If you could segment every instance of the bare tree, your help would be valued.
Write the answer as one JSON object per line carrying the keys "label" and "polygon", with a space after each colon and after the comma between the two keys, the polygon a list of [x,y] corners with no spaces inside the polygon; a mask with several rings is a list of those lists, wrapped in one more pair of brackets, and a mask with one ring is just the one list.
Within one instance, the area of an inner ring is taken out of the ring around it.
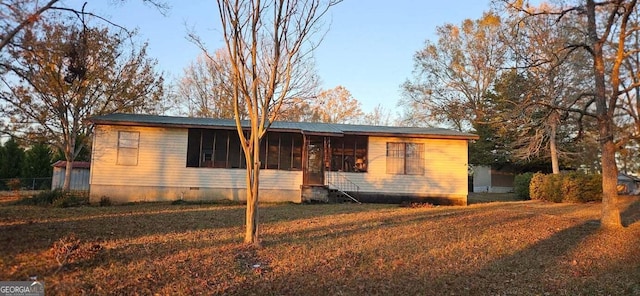
{"label": "bare tree", "polygon": [[[187,110],[186,115],[194,117],[226,118],[230,119],[234,117],[231,65],[228,53],[225,48],[219,49],[212,53],[208,52],[202,43],[195,35],[191,35],[190,39],[203,49],[203,53],[190,65],[184,70],[184,74],[178,84],[176,98],[179,104]],[[319,82],[314,65],[311,60],[298,65],[291,74],[290,92],[283,102],[277,117],[278,120],[299,121],[306,119],[311,112],[309,108],[315,100],[314,96]],[[247,111],[244,101],[239,101],[241,119],[247,119]]]}
{"label": "bare tree", "polygon": [[11,62],[0,63],[8,72],[0,76],[0,112],[7,120],[0,122],[3,132],[37,141],[46,141],[61,150],[67,162],[66,174],[63,189],[68,190],[71,177],[72,162],[84,147],[79,141],[92,132],[84,122],[89,116],[118,112],[151,112],[162,95],[162,77],[155,72],[155,61],[147,58],[145,45],[140,49],[126,47],[125,38],[106,29],[90,28],[81,25],[65,23],[54,17],[50,17],[24,30],[19,39],[20,47],[10,48],[7,52]]}
{"label": "bare tree", "polygon": [[379,103],[371,112],[365,114],[362,121],[363,124],[374,125],[379,125],[384,126],[395,125],[397,124],[396,120],[390,110],[386,108]]}
{"label": "bare tree", "polygon": [[[638,47],[634,46],[633,37],[640,28],[633,21],[638,12],[637,0],[619,0],[600,2],[592,0],[581,1],[575,5],[539,11],[533,11],[522,1],[504,1],[508,6],[522,13],[525,18],[553,15],[560,19],[572,14],[580,16],[585,20],[583,25],[580,29],[583,38],[567,45],[564,50],[585,50],[591,58],[591,81],[593,85],[593,93],[583,94],[592,98],[592,103],[584,105],[583,109],[569,108],[567,110],[595,118],[599,135],[600,159],[603,180],[602,185],[603,194],[601,224],[603,228],[616,228],[621,226],[621,220],[619,210],[617,206],[617,179],[618,171],[616,161],[616,152],[622,140],[617,132],[616,117],[620,110],[621,97],[636,91],[640,86],[640,82],[629,77],[637,77],[640,71],[636,66],[629,62],[629,57],[638,53]],[[623,69],[632,76],[624,75]]]}
{"label": "bare tree", "polygon": [[[184,70],[184,74],[178,85],[178,96],[182,104],[186,105],[188,112],[188,116],[195,117],[224,118],[232,119],[234,115],[232,87],[230,76],[232,72],[228,54],[226,50],[221,49],[216,51],[212,55],[204,54],[201,55]],[[244,105],[239,108],[241,118],[245,120],[246,116]]]}
{"label": "bare tree", "polygon": [[336,88],[321,91],[317,96],[309,101],[309,106],[307,116],[308,117],[303,120],[311,122],[340,123],[356,123],[362,121],[364,114],[361,109],[361,103],[356,99],[352,95],[345,87],[341,86],[334,87]]}
{"label": "bare tree", "polygon": [[[614,117],[619,98],[624,92],[639,87],[640,83],[631,83],[627,88],[623,88],[620,71],[626,57],[639,49],[626,47],[627,39],[631,32],[638,30],[637,25],[630,24],[632,14],[637,12],[637,0],[625,1],[621,0],[598,4],[593,0],[586,0],[585,10],[587,17],[587,42],[581,45],[593,55],[593,77],[595,85],[595,91],[594,96],[596,108],[595,114],[597,119],[600,138],[602,175],[603,175],[603,203],[601,223],[604,228],[615,227],[622,227],[619,210],[617,206],[617,181],[618,173],[616,161],[616,147],[614,129]],[[608,65],[605,64],[605,47],[610,40],[613,44]],[[597,13],[602,13],[605,18],[604,22],[598,19]],[[607,76],[609,76],[609,86],[607,90]],[[637,74],[640,69],[635,69]]]}
{"label": "bare tree", "polygon": [[[223,35],[232,66],[232,84],[235,121],[245,156],[247,169],[246,179],[247,189],[247,199],[245,243],[258,244],[258,214],[260,158],[260,144],[271,123],[278,118],[283,103],[289,98],[297,96],[292,94],[292,88],[295,84],[293,73],[298,69],[299,65],[304,64],[317,44],[312,42],[311,37],[319,31],[321,17],[326,14],[329,8],[340,0],[281,0],[271,1],[249,0],[217,0],[222,26]],[[248,137],[243,133],[241,121],[241,101],[246,106],[250,127]]]}
{"label": "bare tree", "polygon": [[[568,16],[559,20],[554,15],[540,15],[535,18],[522,19],[513,29],[513,38],[505,40],[512,50],[515,61],[515,68],[528,82],[529,87],[516,98],[511,100],[511,106],[506,113],[510,113],[508,124],[510,127],[508,131],[518,133],[513,142],[514,156],[525,159],[546,154],[550,156],[553,174],[560,174],[560,156],[568,156],[569,152],[562,150],[558,142],[567,141],[567,135],[574,133],[579,137],[585,134],[578,131],[584,128],[578,120],[578,126],[569,125],[570,108],[581,109],[587,104],[581,95],[591,91],[591,85],[587,83],[589,75],[588,58],[586,52],[578,52],[566,50],[567,44],[571,44],[580,35],[576,33],[575,26],[580,26],[581,20],[575,16]],[[550,9],[550,4],[542,3],[538,10]]]}
{"label": "bare tree", "polygon": [[[81,8],[76,8],[65,6],[56,6],[60,0],[52,0],[44,1],[32,0],[0,0],[0,53],[7,46],[11,44],[16,36],[27,27],[34,24],[41,19],[44,13],[48,11],[64,11],[75,15],[90,16],[98,18],[112,25],[121,27],[100,16],[84,10],[84,6]],[[154,0],[141,0],[155,7],[164,14],[168,9],[168,4]]]}
{"label": "bare tree", "polygon": [[414,79],[403,84],[404,94],[399,104],[404,105],[410,120],[414,122],[447,122],[459,130],[470,130],[478,122],[483,121],[486,112],[485,95],[504,66],[506,55],[506,47],[499,37],[503,24],[499,16],[491,12],[485,14],[478,20],[464,20],[460,25],[448,24],[437,28],[438,39],[436,43],[428,41],[423,49],[417,52],[414,58]]}

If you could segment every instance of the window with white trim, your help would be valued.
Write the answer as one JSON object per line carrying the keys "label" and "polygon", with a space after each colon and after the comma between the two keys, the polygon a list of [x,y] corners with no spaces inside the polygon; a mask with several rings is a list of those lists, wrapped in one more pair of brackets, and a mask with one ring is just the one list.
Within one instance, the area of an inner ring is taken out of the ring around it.
{"label": "window with white trim", "polygon": [[117,165],[121,165],[136,166],[138,163],[138,158],[139,142],[140,136],[139,132],[119,131],[118,136]]}
{"label": "window with white trim", "polygon": [[423,175],[424,175],[424,144],[420,143],[390,142],[387,142],[386,163],[386,170],[387,174]]}

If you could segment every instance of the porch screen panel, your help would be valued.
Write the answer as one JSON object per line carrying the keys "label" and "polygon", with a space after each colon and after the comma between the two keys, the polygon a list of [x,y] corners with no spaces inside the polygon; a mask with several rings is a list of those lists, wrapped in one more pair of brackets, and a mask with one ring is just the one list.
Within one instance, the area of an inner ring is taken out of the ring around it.
{"label": "porch screen panel", "polygon": [[200,163],[200,156],[199,158],[200,153],[201,135],[201,130],[189,129],[188,134],[187,152],[187,156],[186,167],[199,167]]}
{"label": "porch screen panel", "polygon": [[293,152],[293,141],[292,137],[283,134],[280,139],[280,151],[279,155],[280,161],[280,169],[285,170],[289,170],[292,168]]}
{"label": "porch screen panel", "polygon": [[[235,168],[242,169],[246,168],[245,156],[241,144],[240,139],[236,131],[228,130],[196,129],[189,129],[188,134],[187,144],[186,167],[193,167]],[[301,134],[289,133],[270,132],[262,139],[260,155],[261,168],[266,169],[293,170],[301,170],[302,166],[302,146],[303,138]],[[245,132],[246,138],[249,132]]]}
{"label": "porch screen panel", "polygon": [[342,138],[333,137],[330,139],[331,153],[331,171],[344,171],[344,161],[343,163],[344,156],[343,152],[344,148],[344,142]]}
{"label": "porch screen panel", "polygon": [[213,157],[215,133],[211,130],[202,130],[201,145],[200,167],[213,167]]}
{"label": "porch screen panel", "polygon": [[352,172],[354,171],[355,163],[355,153],[356,139],[353,137],[344,137],[343,160],[343,171],[348,172]]}
{"label": "porch screen panel", "polygon": [[266,162],[266,169],[279,169],[280,155],[280,133],[271,133],[268,135],[267,146],[267,158],[262,160]]}
{"label": "porch screen panel", "polygon": [[229,167],[228,164],[228,157],[227,159],[229,148],[228,150],[229,132],[227,131],[215,131],[214,146],[213,167],[218,168],[225,168]]}
{"label": "porch screen panel", "polygon": [[291,134],[292,144],[292,164],[291,169],[294,170],[301,170],[302,168],[302,156],[303,138],[301,134]]}
{"label": "porch screen panel", "polygon": [[367,162],[368,139],[368,137],[356,137],[355,157],[355,161],[354,170],[356,172],[366,172],[368,163]]}
{"label": "porch screen panel", "polygon": [[229,168],[246,168],[244,153],[241,146],[240,139],[236,131],[232,131],[234,132],[229,132],[229,152],[228,156],[229,162]]}
{"label": "porch screen panel", "polygon": [[330,140],[331,153],[330,164],[330,171],[356,172],[367,172],[367,166],[368,137],[364,136],[350,136],[338,137],[332,137]]}

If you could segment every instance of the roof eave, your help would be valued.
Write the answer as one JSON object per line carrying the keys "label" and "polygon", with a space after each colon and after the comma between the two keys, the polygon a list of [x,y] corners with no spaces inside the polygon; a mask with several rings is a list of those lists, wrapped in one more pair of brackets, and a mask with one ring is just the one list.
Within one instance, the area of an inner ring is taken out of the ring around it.
{"label": "roof eave", "polygon": [[[439,134],[417,133],[371,132],[347,131],[342,132],[316,131],[293,128],[280,128],[272,126],[269,130],[283,132],[295,132],[307,135],[320,136],[332,136],[341,137],[345,135],[377,136],[384,137],[418,138],[429,139],[442,139],[465,140],[475,140],[479,139],[479,135],[469,134]],[[95,125],[131,126],[170,128],[212,128],[230,130],[236,130],[235,124],[231,125],[201,124],[171,123],[173,122],[155,122],[139,121],[116,119],[117,120],[107,119],[91,118],[87,120]],[[246,126],[242,128],[246,130],[250,128]]]}
{"label": "roof eave", "polygon": [[[235,130],[238,128],[234,125],[213,125],[191,124],[168,123],[152,122],[126,121],[118,120],[100,120],[90,119],[89,121],[96,125],[126,126],[147,127],[177,128],[211,128],[229,130]],[[282,132],[296,132],[300,133],[301,129],[281,128],[270,127],[270,131],[271,130]],[[242,128],[245,130],[249,130],[251,127],[245,126]]]}
{"label": "roof eave", "polygon": [[405,133],[399,133],[377,132],[344,132],[345,135],[355,135],[370,136],[391,137],[414,138],[439,139],[445,139],[468,140],[475,140],[479,139],[479,136],[471,134],[457,135],[433,134],[427,134]]}

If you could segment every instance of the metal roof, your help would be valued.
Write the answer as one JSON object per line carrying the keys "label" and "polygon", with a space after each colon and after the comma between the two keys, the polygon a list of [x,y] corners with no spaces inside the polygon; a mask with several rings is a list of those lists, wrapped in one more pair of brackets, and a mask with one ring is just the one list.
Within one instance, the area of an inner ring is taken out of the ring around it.
{"label": "metal roof", "polygon": [[[465,140],[478,139],[477,135],[448,129],[438,128],[402,127],[344,124],[305,122],[294,122],[276,121],[271,125],[270,130],[275,131],[300,132],[304,134],[341,136],[346,135],[389,136],[424,138],[465,139]],[[115,113],[111,114],[93,117],[88,120],[94,124],[102,125],[169,127],[198,128],[213,128],[236,129],[235,121],[231,119],[217,119],[151,115]],[[249,122],[245,120],[241,122],[244,128],[249,128]]]}
{"label": "metal roof", "polygon": [[[76,161],[72,162],[72,168],[90,168],[90,162],[79,161]],[[60,160],[51,165],[57,168],[66,168],[66,166],[67,162],[63,160]]]}

